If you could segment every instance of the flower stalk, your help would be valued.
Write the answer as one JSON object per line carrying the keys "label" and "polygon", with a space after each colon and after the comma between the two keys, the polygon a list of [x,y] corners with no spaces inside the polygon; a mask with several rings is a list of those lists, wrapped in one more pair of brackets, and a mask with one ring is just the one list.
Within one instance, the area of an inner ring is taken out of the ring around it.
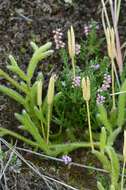
{"label": "flower stalk", "polygon": [[115,63],[114,60],[116,56],[116,51],[115,40],[115,36],[114,29],[112,28],[108,28],[105,30],[107,43],[108,54],[111,61],[111,67],[112,83],[112,94],[113,94],[112,98],[113,106],[112,108],[113,110],[116,109],[115,96],[115,78],[114,71],[116,74],[115,70],[116,71]]}
{"label": "flower stalk", "polygon": [[73,72],[73,78],[75,79],[76,74],[75,73],[75,36],[73,27],[71,25],[71,27],[68,31],[68,49],[69,55],[71,59],[72,66]]}
{"label": "flower stalk", "polygon": [[86,102],[87,114],[88,122],[88,126],[89,130],[90,140],[92,151],[94,151],[94,146],[92,134],[91,124],[90,113],[90,109],[89,107],[90,95],[91,97],[90,92],[90,80],[88,76],[85,80],[85,78],[82,79],[82,87],[83,97]]}
{"label": "flower stalk", "polygon": [[126,129],[124,132],[124,140],[123,153],[123,161],[124,159],[123,164],[122,174],[121,181],[121,190],[124,190],[123,185],[124,187],[124,176],[126,163]]}
{"label": "flower stalk", "polygon": [[[42,102],[42,91],[43,83],[42,79],[38,81],[37,84],[37,104],[39,108],[40,111],[43,111],[41,110]],[[42,133],[44,139],[46,139],[45,131],[42,120],[40,121],[41,125]]]}
{"label": "flower stalk", "polygon": [[48,88],[47,97],[48,110],[47,119],[47,136],[46,140],[47,144],[49,143],[49,139],[50,129],[51,113],[52,106],[53,104],[54,94],[55,80],[56,76],[54,75],[52,75],[50,79]]}

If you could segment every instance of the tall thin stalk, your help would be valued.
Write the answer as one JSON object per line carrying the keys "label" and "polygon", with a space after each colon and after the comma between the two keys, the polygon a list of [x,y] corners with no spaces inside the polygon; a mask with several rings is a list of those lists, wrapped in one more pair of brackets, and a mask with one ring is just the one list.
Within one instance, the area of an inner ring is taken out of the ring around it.
{"label": "tall thin stalk", "polygon": [[47,97],[47,103],[48,107],[47,114],[47,136],[46,140],[47,144],[49,143],[49,139],[50,129],[51,113],[52,106],[53,106],[54,92],[55,79],[56,75],[52,75],[50,79],[48,88]]}
{"label": "tall thin stalk", "polygon": [[86,102],[87,111],[88,123],[89,132],[90,138],[90,142],[92,150],[93,152],[94,150],[94,146],[92,134],[91,124],[90,119],[91,121],[90,116],[89,101],[91,96],[90,91],[90,80],[88,76],[85,80],[85,78],[82,79],[82,87],[83,97]]}
{"label": "tall thin stalk", "polygon": [[112,58],[111,62],[112,61],[111,67],[111,71],[112,75],[111,73],[112,77],[112,95],[113,93],[112,97],[113,107],[112,107],[114,111],[116,109],[115,96],[115,82],[114,69],[114,61]]}
{"label": "tall thin stalk", "polygon": [[91,124],[90,120],[91,122],[90,115],[89,102],[90,101],[86,101],[87,112],[88,120],[88,124],[89,130],[90,140],[92,151],[94,151],[94,146],[92,134]]}
{"label": "tall thin stalk", "polygon": [[124,139],[123,152],[123,167],[122,171],[121,184],[121,190],[124,190],[124,176],[125,172],[126,160],[126,129],[124,132]]}
{"label": "tall thin stalk", "polygon": [[122,173],[121,177],[122,175],[121,180],[121,190],[124,190],[124,176],[125,172],[126,160],[124,159],[122,171]]}
{"label": "tall thin stalk", "polygon": [[72,62],[73,73],[73,77],[75,81],[76,74],[75,69],[75,61],[73,56],[71,60]]}
{"label": "tall thin stalk", "polygon": [[51,113],[51,107],[52,106],[48,105],[48,109],[47,120],[47,136],[46,143],[48,144],[49,143],[49,139],[50,127]]}

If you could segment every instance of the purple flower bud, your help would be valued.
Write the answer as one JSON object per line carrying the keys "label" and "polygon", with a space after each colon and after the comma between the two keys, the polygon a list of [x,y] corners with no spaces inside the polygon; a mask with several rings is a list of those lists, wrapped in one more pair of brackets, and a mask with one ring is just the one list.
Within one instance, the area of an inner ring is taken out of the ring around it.
{"label": "purple flower bud", "polygon": [[103,91],[107,91],[107,89],[108,89],[106,84],[103,83],[101,88]]}
{"label": "purple flower bud", "polygon": [[70,157],[66,155],[65,155],[61,157],[63,158],[62,159],[65,164],[66,165],[70,163],[71,161],[72,163],[72,161],[71,157]]}
{"label": "purple flower bud", "polygon": [[105,101],[105,97],[99,94],[98,93],[96,101],[98,105],[99,104],[103,104]]}
{"label": "purple flower bud", "polygon": [[88,35],[90,31],[90,27],[88,25],[84,25],[84,34],[87,36]]}
{"label": "purple flower bud", "polygon": [[81,77],[80,76],[76,76],[75,79],[72,80],[72,85],[73,89],[75,87],[80,87],[81,79]]}
{"label": "purple flower bud", "polygon": [[93,70],[97,70],[101,67],[100,66],[99,64],[94,64],[96,65],[93,65],[90,67],[95,69]]}

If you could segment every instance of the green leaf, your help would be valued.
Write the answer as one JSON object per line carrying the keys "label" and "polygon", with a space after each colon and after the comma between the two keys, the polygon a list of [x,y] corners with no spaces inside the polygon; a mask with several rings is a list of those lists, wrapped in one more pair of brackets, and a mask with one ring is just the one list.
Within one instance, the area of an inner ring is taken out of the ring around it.
{"label": "green leaf", "polygon": [[47,145],[44,141],[42,137],[39,132],[38,128],[35,126],[30,117],[26,112],[24,109],[23,113],[24,119],[23,117],[24,121],[23,119],[23,124],[25,127],[33,137],[36,141],[43,149],[44,151],[47,147]]}
{"label": "green leaf", "polygon": [[27,138],[26,138],[19,134],[7,129],[0,127],[0,135],[3,134],[5,135],[3,136],[8,135],[13,136],[14,137],[22,141],[23,141],[28,144],[35,147],[39,147],[39,146],[36,142],[32,141]]}
{"label": "green leaf", "polygon": [[102,186],[101,181],[100,183],[98,180],[97,185],[98,190],[104,190],[106,189]]}
{"label": "green leaf", "polygon": [[117,126],[117,119],[118,115],[117,117],[118,111],[117,107],[116,109],[112,109],[109,116],[110,120],[109,118],[111,124],[113,128],[116,128]]}
{"label": "green leaf", "polygon": [[30,43],[30,44],[34,51],[38,50],[39,47],[36,45],[37,44],[33,42],[33,41],[31,42]]}
{"label": "green leaf", "polygon": [[24,124],[23,123],[23,115],[21,114],[16,113],[14,114],[17,120],[21,122],[20,123]]}
{"label": "green leaf", "polygon": [[24,99],[20,94],[13,90],[7,87],[0,85],[0,92],[1,92],[5,94],[13,99],[24,106],[25,108],[25,100]]}
{"label": "green leaf", "polygon": [[29,89],[26,83],[22,81],[21,80],[20,84],[23,89],[25,89],[25,90],[27,93],[28,94]]}
{"label": "green leaf", "polygon": [[26,75],[23,70],[21,70],[16,61],[12,55],[9,55],[9,60],[10,58],[11,65],[8,65],[7,68],[11,71],[18,75],[19,77],[25,81],[28,81],[28,77]]}
{"label": "green leaf", "polygon": [[68,152],[66,153],[68,153],[78,148],[86,148],[91,146],[91,144],[87,142],[83,142],[77,143],[79,142],[73,142],[75,143],[61,144],[53,144],[55,145],[51,144],[50,143],[49,148],[51,152],[50,151],[50,155],[55,156],[59,155],[60,154]]}
{"label": "green leaf", "polygon": [[100,137],[100,148],[101,152],[104,152],[104,147],[105,149],[107,137],[106,130],[104,127],[102,127]]}
{"label": "green leaf", "polygon": [[37,106],[35,106],[34,109],[36,117],[46,126],[47,124],[46,117],[45,119],[44,114],[42,110],[40,108],[39,110]]}
{"label": "green leaf", "polygon": [[111,190],[116,190],[113,184],[112,186],[111,184],[110,189]]}
{"label": "green leaf", "polygon": [[36,105],[37,101],[37,80],[30,89],[29,97],[30,99],[29,98],[30,102],[32,102],[34,106]]}
{"label": "green leaf", "polygon": [[103,152],[101,152],[94,150],[93,152],[94,154],[102,164],[104,169],[108,171],[109,173],[111,169],[110,162],[107,157]]}
{"label": "green leaf", "polygon": [[118,184],[119,177],[120,173],[120,169],[119,160],[117,155],[115,151],[112,147],[107,147],[106,150],[107,153],[111,162],[111,184],[115,186],[119,185]]}
{"label": "green leaf", "polygon": [[118,106],[118,114],[117,125],[120,127],[122,127],[125,121],[125,113],[126,99],[126,80],[125,80],[120,90],[120,92],[125,92],[123,93],[122,93],[119,95]]}
{"label": "green leaf", "polygon": [[102,123],[108,131],[110,133],[112,133],[112,127],[110,122],[109,121],[106,110],[102,104],[98,106],[99,112],[99,118]]}
{"label": "green leaf", "polygon": [[18,66],[14,66],[8,65],[7,68],[15,74],[16,74],[22,79],[25,81],[28,81],[28,78],[25,74]]}
{"label": "green leaf", "polygon": [[41,116],[42,118],[41,114],[41,111],[39,110],[37,106],[35,106],[34,109],[36,117],[41,121]]}
{"label": "green leaf", "polygon": [[113,146],[114,143],[117,137],[121,131],[121,127],[120,127],[116,129],[108,136],[107,143],[107,145],[112,146]]}
{"label": "green leaf", "polygon": [[0,68],[0,76],[4,78],[5,79],[11,83],[9,84],[11,84],[19,90],[20,90],[26,94],[27,94],[27,92],[18,82],[13,79],[6,73],[2,70]]}
{"label": "green leaf", "polygon": [[47,43],[36,50],[32,57],[28,66],[27,73],[27,75],[29,79],[29,82],[33,76],[35,70],[39,61],[40,61],[46,57],[51,55],[53,52],[53,50],[47,50],[51,47],[52,43],[49,42]]}
{"label": "green leaf", "polygon": [[63,93],[61,92],[57,92],[59,93],[55,94],[54,99],[54,104],[58,102],[62,97],[63,99]]}
{"label": "green leaf", "polygon": [[13,66],[17,66],[18,65],[15,59],[12,55],[9,55],[9,59],[11,63]]}

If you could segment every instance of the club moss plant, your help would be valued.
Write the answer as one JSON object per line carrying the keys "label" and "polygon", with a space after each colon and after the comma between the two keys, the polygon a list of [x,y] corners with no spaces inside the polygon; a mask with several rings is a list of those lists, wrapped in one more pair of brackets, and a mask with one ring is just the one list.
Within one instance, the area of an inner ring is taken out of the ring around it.
{"label": "club moss plant", "polygon": [[[44,82],[44,78],[42,73],[39,73],[35,79],[34,74],[36,70],[39,62],[45,58],[53,54],[53,50],[50,49],[52,44],[49,42],[42,46],[38,47],[35,43],[31,42],[31,45],[34,51],[32,58],[30,60],[26,73],[22,70],[20,68],[17,63],[15,59],[11,54],[9,57],[11,64],[7,66],[8,69],[19,77],[19,80],[17,81],[8,75],[7,73],[0,69],[0,77],[4,78],[11,84],[10,88],[5,85],[0,85],[0,92],[5,94],[12,98],[18,103],[22,105],[23,109],[22,113],[15,113],[15,117],[18,119],[21,124],[19,130],[27,131],[32,137],[27,138],[24,136],[11,130],[0,127],[0,136],[10,135],[32,146],[40,149],[46,153],[46,154],[55,156],[59,154],[65,153],[66,154],[71,151],[78,148],[83,147],[89,147],[92,145],[88,142],[78,142],[68,143],[64,144],[64,142],[60,140],[61,144],[57,144],[55,141],[50,139],[51,131],[51,124],[53,105],[56,101],[61,95],[61,93],[54,94],[55,80],[55,75],[52,75],[49,81],[48,89],[46,97],[42,97],[42,89]],[[95,142],[94,145],[98,145]]]}
{"label": "club moss plant", "polygon": [[94,151],[93,139],[92,134],[91,124],[90,115],[89,102],[91,97],[90,92],[90,80],[88,76],[85,80],[85,78],[82,79],[82,85],[83,97],[86,102],[87,111],[88,123],[90,138],[90,139],[92,151]]}

